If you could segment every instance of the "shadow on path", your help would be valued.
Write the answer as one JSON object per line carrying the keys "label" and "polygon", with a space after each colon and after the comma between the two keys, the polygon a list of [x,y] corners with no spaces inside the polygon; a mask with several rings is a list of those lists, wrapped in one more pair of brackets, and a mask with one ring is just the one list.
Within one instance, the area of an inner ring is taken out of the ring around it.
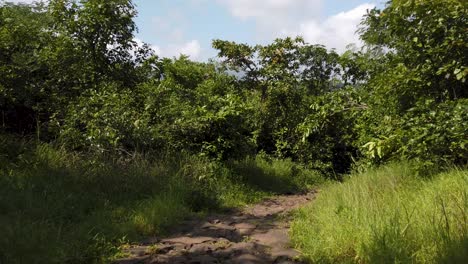
{"label": "shadow on path", "polygon": [[119,264],[154,263],[201,263],[205,264],[220,263],[299,263],[296,259],[299,253],[290,248],[290,243],[288,235],[290,211],[303,205],[314,198],[314,192],[305,194],[278,196],[236,212],[222,215],[212,215],[202,220],[191,220],[183,223],[173,231],[172,235],[164,239],[152,238],[143,241],[141,245],[135,245],[125,250],[131,257],[114,262]]}

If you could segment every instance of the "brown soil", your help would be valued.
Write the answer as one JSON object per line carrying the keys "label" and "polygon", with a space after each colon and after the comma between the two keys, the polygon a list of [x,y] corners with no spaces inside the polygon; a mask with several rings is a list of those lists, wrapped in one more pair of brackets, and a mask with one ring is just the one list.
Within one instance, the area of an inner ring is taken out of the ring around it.
{"label": "brown soil", "polygon": [[290,247],[288,232],[290,216],[290,211],[303,205],[314,198],[314,193],[278,196],[230,214],[218,215],[212,215],[203,220],[191,220],[183,223],[168,237],[163,239],[153,238],[136,245],[129,247],[126,251],[131,257],[114,262],[120,264],[151,263],[201,263],[205,264],[218,263],[301,263],[295,259],[299,253]]}

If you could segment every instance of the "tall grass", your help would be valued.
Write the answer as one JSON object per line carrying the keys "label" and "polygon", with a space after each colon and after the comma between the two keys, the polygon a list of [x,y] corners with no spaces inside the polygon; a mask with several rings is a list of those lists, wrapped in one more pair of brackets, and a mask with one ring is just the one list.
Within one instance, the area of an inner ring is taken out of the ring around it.
{"label": "tall grass", "polygon": [[[168,231],[172,225],[189,216],[213,210],[222,210],[241,206],[257,201],[278,191],[288,192],[288,188],[299,189],[306,185],[287,173],[292,172],[293,162],[267,161],[260,158],[251,158],[226,164],[215,162],[195,156],[186,155],[176,158],[169,157],[153,159],[136,155],[128,160],[91,154],[70,152],[58,147],[15,138],[0,134],[0,263],[100,263],[109,261],[118,252],[119,245],[138,240],[145,236],[161,235]],[[269,184],[281,182],[295,182],[282,186],[263,186],[252,184],[258,171]],[[295,174],[315,176],[299,166]],[[282,170],[281,174],[271,169],[264,171],[268,164]],[[281,181],[274,179],[281,176]],[[302,178],[308,182],[312,180]]]}
{"label": "tall grass", "polygon": [[306,260],[312,263],[468,263],[468,170],[455,169],[438,175],[430,179],[422,179],[415,176],[415,172],[409,164],[394,164],[365,173],[352,175],[342,184],[332,184],[323,188],[315,202],[298,212],[291,231],[294,245],[303,253]]}

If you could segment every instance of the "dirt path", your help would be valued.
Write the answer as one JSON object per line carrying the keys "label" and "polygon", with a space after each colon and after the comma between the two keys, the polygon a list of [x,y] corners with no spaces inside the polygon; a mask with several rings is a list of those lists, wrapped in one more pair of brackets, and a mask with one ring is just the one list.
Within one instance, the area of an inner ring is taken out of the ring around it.
{"label": "dirt path", "polygon": [[150,239],[141,245],[131,247],[128,251],[132,257],[115,262],[119,264],[150,263],[201,263],[205,264],[218,263],[299,263],[294,259],[299,253],[290,248],[288,234],[290,211],[303,205],[314,198],[314,193],[307,194],[279,196],[266,200],[260,203],[231,214],[210,216],[203,220],[195,220],[183,222],[178,230],[174,230],[173,236],[163,239]]}

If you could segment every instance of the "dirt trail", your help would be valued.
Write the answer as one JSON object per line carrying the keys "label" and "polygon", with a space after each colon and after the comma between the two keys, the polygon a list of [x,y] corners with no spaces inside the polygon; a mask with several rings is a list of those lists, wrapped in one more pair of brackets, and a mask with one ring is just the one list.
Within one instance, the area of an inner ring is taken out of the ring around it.
{"label": "dirt trail", "polygon": [[169,238],[161,239],[149,239],[140,245],[133,246],[127,250],[131,257],[117,261],[118,264],[152,263],[201,263],[205,264],[218,263],[246,263],[299,263],[295,258],[299,253],[290,248],[288,233],[290,215],[290,211],[303,205],[314,198],[314,193],[307,194],[278,196],[267,200],[234,213],[222,215],[212,215],[203,220],[193,220],[182,223]]}

